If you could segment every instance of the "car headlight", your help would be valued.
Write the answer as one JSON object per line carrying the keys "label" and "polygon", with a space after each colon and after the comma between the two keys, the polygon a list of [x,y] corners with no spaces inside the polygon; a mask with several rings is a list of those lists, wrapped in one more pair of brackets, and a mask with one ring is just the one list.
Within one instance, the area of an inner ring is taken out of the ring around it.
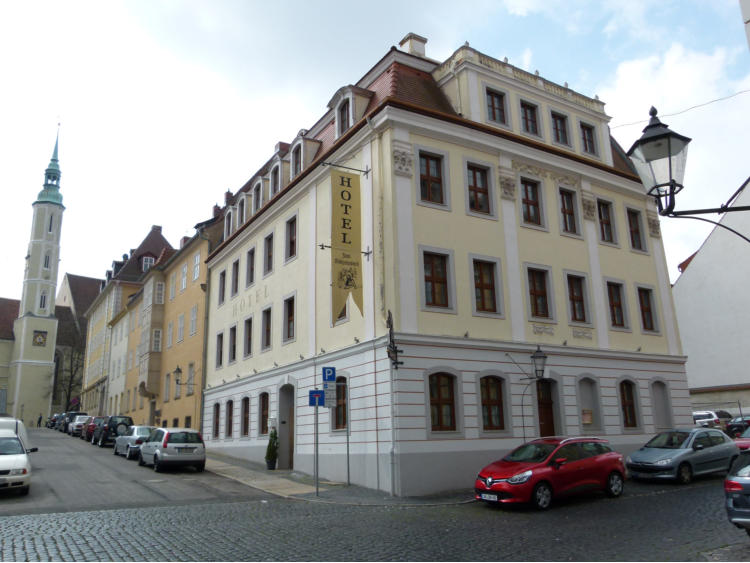
{"label": "car headlight", "polygon": [[19,468],[17,469],[11,469],[9,475],[23,475],[27,473],[27,472],[26,468]]}
{"label": "car headlight", "polygon": [[517,474],[508,479],[508,483],[513,484],[520,484],[524,483],[529,480],[532,475],[532,470],[527,470],[527,471]]}
{"label": "car headlight", "polygon": [[656,465],[662,466],[670,464],[672,461],[671,457],[666,459],[664,459],[656,461],[655,464]]}

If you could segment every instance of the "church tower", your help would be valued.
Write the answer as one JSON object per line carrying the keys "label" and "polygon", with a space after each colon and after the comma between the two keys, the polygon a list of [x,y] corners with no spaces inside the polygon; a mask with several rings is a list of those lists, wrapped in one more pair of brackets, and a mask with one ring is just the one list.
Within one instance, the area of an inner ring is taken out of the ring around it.
{"label": "church tower", "polygon": [[22,294],[18,318],[13,322],[14,344],[9,373],[8,409],[13,416],[23,419],[26,423],[35,422],[39,414],[47,418],[50,409],[55,365],[55,348],[57,336],[57,320],[55,316],[55,301],[60,249],[61,226],[64,208],[60,191],[60,170],[58,160],[58,139],[56,139],[53,155],[45,174],[44,186],[33,205],[33,216],[31,233],[26,260]]}

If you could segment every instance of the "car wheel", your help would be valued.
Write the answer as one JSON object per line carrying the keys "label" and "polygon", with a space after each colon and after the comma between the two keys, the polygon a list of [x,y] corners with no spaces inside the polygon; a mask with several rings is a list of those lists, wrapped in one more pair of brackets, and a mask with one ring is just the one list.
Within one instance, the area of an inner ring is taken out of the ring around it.
{"label": "car wheel", "polygon": [[92,433],[92,436],[90,442],[93,446],[95,443],[95,437]]}
{"label": "car wheel", "polygon": [[141,466],[145,466],[145,462],[141,453],[139,453],[138,461],[138,465]]}
{"label": "car wheel", "polygon": [[199,472],[203,472],[205,469],[205,462],[201,462],[203,463],[196,464],[195,467],[196,471]]}
{"label": "car wheel", "polygon": [[532,502],[535,508],[539,510],[545,510],[550,506],[552,498],[552,490],[549,484],[545,482],[540,482],[535,487],[532,494]]}
{"label": "car wheel", "polygon": [[127,460],[131,460],[133,458],[131,449],[129,445],[125,447],[127,448],[126,449],[125,456]]}
{"label": "car wheel", "polygon": [[153,462],[153,468],[155,472],[161,472],[163,468],[162,467],[159,462],[158,456],[154,453]]}
{"label": "car wheel", "polygon": [[691,483],[693,475],[690,465],[686,463],[682,463],[678,468],[677,473],[677,478],[680,483],[685,485]]}
{"label": "car wheel", "polygon": [[618,471],[613,471],[608,475],[605,491],[606,495],[613,498],[619,497],[622,493],[624,488],[624,483],[622,475]]}
{"label": "car wheel", "polygon": [[21,496],[25,496],[29,494],[30,486],[28,485],[26,486],[24,486],[19,489],[19,495]]}

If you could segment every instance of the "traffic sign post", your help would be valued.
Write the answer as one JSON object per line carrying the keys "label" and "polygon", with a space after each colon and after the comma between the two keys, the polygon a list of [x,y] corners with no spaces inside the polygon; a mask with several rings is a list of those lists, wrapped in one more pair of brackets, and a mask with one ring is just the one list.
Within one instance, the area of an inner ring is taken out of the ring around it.
{"label": "traffic sign post", "polygon": [[318,407],[323,406],[325,398],[325,390],[314,389],[309,391],[309,405],[314,407],[314,475],[316,490],[316,496],[319,496],[319,475],[318,471],[319,465],[319,450],[318,427]]}

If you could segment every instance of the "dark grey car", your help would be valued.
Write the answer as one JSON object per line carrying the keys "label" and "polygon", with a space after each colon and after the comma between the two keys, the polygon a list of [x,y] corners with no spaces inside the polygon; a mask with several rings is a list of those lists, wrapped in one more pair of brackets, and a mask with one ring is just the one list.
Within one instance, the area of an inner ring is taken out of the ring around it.
{"label": "dark grey car", "polygon": [[724,483],[725,496],[726,500],[726,510],[729,521],[739,528],[744,529],[750,536],[750,452],[744,452],[734,463],[727,476]]}
{"label": "dark grey car", "polygon": [[155,427],[151,426],[134,425],[129,427],[125,434],[116,437],[114,444],[114,455],[125,455],[126,459],[133,459],[137,458],[140,451],[140,446],[149,436]]}
{"label": "dark grey car", "polygon": [[725,433],[717,429],[697,427],[669,430],[655,435],[649,442],[626,458],[626,466],[632,479],[675,479],[686,485],[695,476],[728,470],[732,463],[739,455],[739,448]]}

